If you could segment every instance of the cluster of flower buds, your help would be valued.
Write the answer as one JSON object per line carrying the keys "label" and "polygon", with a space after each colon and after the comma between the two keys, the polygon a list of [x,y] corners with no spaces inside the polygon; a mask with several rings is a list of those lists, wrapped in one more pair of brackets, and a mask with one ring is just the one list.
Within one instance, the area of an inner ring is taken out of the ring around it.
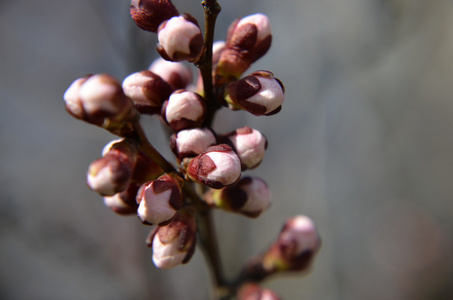
{"label": "cluster of flower buds", "polygon": [[[258,167],[264,158],[268,143],[267,139],[259,130],[246,126],[227,133],[218,133],[211,127],[215,112],[223,106],[236,110],[245,110],[256,116],[273,115],[281,110],[285,91],[283,83],[268,71],[256,71],[244,77],[244,72],[270,49],[272,37],[269,21],[264,14],[256,14],[238,19],[230,25],[225,40],[214,43],[212,51],[212,62],[206,63],[210,51],[206,51],[203,36],[197,21],[188,13],[180,14],[170,0],[131,0],[130,14],[140,28],[157,34],[157,52],[161,55],[147,69],[129,75],[121,83],[109,75],[103,74],[91,75],[75,80],[69,87],[64,96],[66,110],[74,117],[106,129],[122,138],[105,145],[100,158],[90,164],[87,176],[88,187],[102,196],[105,204],[118,214],[136,214],[143,224],[154,226],[146,241],[153,250],[153,262],[159,268],[171,268],[189,261],[195,250],[197,230],[196,209],[217,208],[255,218],[270,207],[271,194],[267,184],[263,179],[251,176],[243,176],[243,172]],[[306,217],[300,216],[288,220],[278,238],[266,252],[247,267],[245,274],[247,284],[239,288],[238,300],[267,300],[280,299],[275,293],[254,283],[276,272],[307,269],[320,246],[320,240],[312,221]],[[171,133],[170,147],[175,156],[176,167],[161,156],[148,141],[138,122],[144,113],[161,119]],[[185,62],[193,63],[200,69],[197,84],[192,87],[193,73]],[[201,185],[201,189],[192,189],[195,184]]]}

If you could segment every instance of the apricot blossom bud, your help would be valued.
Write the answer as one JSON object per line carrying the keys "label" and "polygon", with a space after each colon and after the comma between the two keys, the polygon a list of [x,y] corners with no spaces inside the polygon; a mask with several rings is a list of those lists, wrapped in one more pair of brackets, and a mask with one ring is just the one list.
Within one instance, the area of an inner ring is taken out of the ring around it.
{"label": "apricot blossom bud", "polygon": [[131,144],[125,141],[114,143],[109,143],[110,147],[108,150],[104,150],[103,157],[100,158],[91,163],[87,175],[87,183],[89,188],[104,196],[110,196],[123,191],[127,188],[131,180],[137,152],[136,148]]}
{"label": "apricot blossom bud", "polygon": [[238,300],[281,300],[281,299],[276,293],[271,290],[267,288],[262,287],[257,284],[253,283],[248,283],[246,284],[245,284],[239,289],[238,294]]}
{"label": "apricot blossom bud", "polygon": [[185,89],[188,85],[192,83],[193,77],[192,70],[183,62],[173,62],[165,60],[162,58],[158,58],[152,62],[148,69],[155,74],[159,76],[171,86],[174,90],[181,89]]}
{"label": "apricot blossom bud", "polygon": [[177,213],[170,223],[165,226],[159,226],[150,232],[146,242],[148,247],[152,247],[153,253],[152,259],[156,267],[162,269],[169,269],[188,262],[194,253],[196,244],[196,224],[195,215],[193,211],[188,208]]}
{"label": "apricot blossom bud", "polygon": [[128,215],[137,213],[138,204],[136,202],[136,195],[140,186],[139,184],[131,183],[128,188],[124,191],[116,194],[112,196],[103,196],[104,203],[107,207],[111,208],[115,213],[122,215]]}
{"label": "apricot blossom bud", "polygon": [[193,181],[202,183],[214,189],[219,189],[236,183],[240,179],[241,173],[241,165],[240,160],[236,153],[232,149],[231,147],[225,144],[218,145],[209,147],[205,152],[195,157],[188,163],[187,176]]}
{"label": "apricot blossom bud", "polygon": [[193,128],[179,131],[178,133],[174,133],[170,138],[170,145],[171,149],[176,156],[180,159],[187,157],[193,157],[204,152],[207,148],[215,144],[216,144],[216,138],[212,130],[207,128]]}
{"label": "apricot blossom bud", "polygon": [[321,241],[316,228],[312,220],[305,216],[300,215],[288,219],[281,231],[277,239],[265,254],[262,260],[262,264],[265,270],[269,272],[286,271],[305,271],[310,267],[314,257],[318,251],[321,245]]}
{"label": "apricot blossom bud", "polygon": [[265,181],[256,177],[245,177],[240,179],[238,183],[232,186],[225,187],[219,190],[212,190],[205,195],[205,200],[210,206],[220,208],[232,212],[239,213],[252,218],[256,218],[269,207],[271,199],[271,193]]}
{"label": "apricot blossom bud", "polygon": [[145,114],[151,114],[160,113],[164,101],[168,99],[173,90],[169,84],[160,77],[150,71],[146,70],[144,71],[138,72],[131,74],[124,79],[122,85],[124,92],[133,102],[138,111]]}
{"label": "apricot blossom bud", "polygon": [[119,82],[109,75],[105,74],[100,74],[96,75],[89,75],[83,78],[79,78],[72,83],[65,93],[64,96],[66,110],[72,115],[77,118],[102,127],[116,134],[121,135],[122,130],[128,130],[124,128],[127,123],[137,119],[138,115],[131,100],[125,95]]}
{"label": "apricot blossom bud", "polygon": [[157,224],[163,225],[172,219],[176,213],[177,210],[181,208],[182,202],[182,197],[181,190],[183,183],[182,179],[175,175],[165,174],[156,180],[146,183],[140,187],[139,191],[138,191],[136,200],[139,205],[137,213],[139,218],[143,223],[148,225]]}
{"label": "apricot blossom bud", "polygon": [[130,7],[130,13],[132,18],[137,25],[142,29],[152,32],[156,33],[158,28],[161,23],[175,16],[179,15],[177,10],[170,0],[132,0]]}
{"label": "apricot blossom bud", "polygon": [[238,155],[241,160],[242,170],[251,169],[256,168],[260,164],[263,159],[268,145],[266,137],[262,133],[255,129],[246,126],[224,136],[222,140],[226,143],[232,146],[233,149]]}
{"label": "apricot blossom bud", "polygon": [[174,131],[177,131],[189,128],[198,127],[202,122],[204,120],[206,108],[204,99],[196,93],[184,90],[177,90],[171,94],[168,100],[164,102],[162,113],[165,120]]}
{"label": "apricot blossom bud", "polygon": [[280,111],[284,98],[284,87],[280,80],[274,77],[272,72],[267,71],[257,71],[237,81],[230,83],[226,88],[226,95],[225,99],[231,109],[244,109],[257,116],[274,114]]}
{"label": "apricot blossom bud", "polygon": [[222,52],[215,68],[215,80],[218,85],[237,79],[250,67],[250,65],[261,57],[267,52],[271,45],[272,37],[271,29],[268,17],[262,14],[254,14],[234,21],[229,27],[226,40],[226,47]]}
{"label": "apricot blossom bud", "polygon": [[174,61],[194,61],[199,58],[202,53],[204,47],[203,40],[203,36],[199,27],[197,20],[187,13],[182,15],[173,17],[170,19],[163,22],[158,29],[158,39],[159,43],[157,46],[157,51],[165,60]]}

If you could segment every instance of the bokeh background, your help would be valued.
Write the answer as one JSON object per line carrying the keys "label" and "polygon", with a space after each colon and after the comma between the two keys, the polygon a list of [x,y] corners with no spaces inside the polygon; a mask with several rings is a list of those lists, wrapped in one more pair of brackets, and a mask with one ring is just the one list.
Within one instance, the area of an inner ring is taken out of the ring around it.
{"label": "bokeh background", "polygon": [[[228,25],[236,18],[259,12],[267,14],[271,21],[274,37],[271,50],[249,70],[270,69],[286,85],[286,97],[282,112],[272,117],[257,117],[241,112],[220,111],[215,127],[219,130],[230,131],[246,125],[259,129],[270,140],[267,155],[260,168],[247,173],[265,178],[273,192],[273,205],[269,211],[254,221],[238,215],[215,213],[226,274],[235,276],[243,262],[269,245],[287,218],[296,214],[305,214],[314,219],[323,238],[323,246],[311,271],[305,275],[280,276],[264,283],[286,299],[361,300],[418,300],[453,299],[452,237],[453,221],[453,2],[448,0],[247,0],[220,1],[223,9],[218,19],[216,39],[223,39]],[[136,217],[120,217],[104,206],[102,199],[85,186],[85,173],[90,162],[99,157],[102,147],[114,137],[107,132],[74,119],[66,113],[62,96],[72,81],[89,73],[109,73],[120,80],[133,72],[146,69],[155,56],[156,37],[137,28],[129,16],[129,0],[17,0],[0,3],[0,299],[110,299],[209,299],[209,277],[199,248],[189,264],[170,270],[157,270],[152,263],[150,250],[143,244],[149,228],[140,224]],[[142,118],[151,142],[166,155],[170,153],[159,122],[153,118]],[[193,14],[203,23],[200,0],[173,0],[179,10]]]}

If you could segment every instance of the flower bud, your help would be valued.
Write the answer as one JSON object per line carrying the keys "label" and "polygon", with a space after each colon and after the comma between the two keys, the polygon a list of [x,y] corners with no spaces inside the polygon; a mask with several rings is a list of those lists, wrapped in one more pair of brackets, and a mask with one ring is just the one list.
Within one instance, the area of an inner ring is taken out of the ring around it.
{"label": "flower bud", "polygon": [[182,179],[175,175],[165,174],[156,180],[146,183],[140,187],[140,190],[138,191],[136,200],[139,205],[138,210],[138,217],[143,223],[148,225],[157,224],[163,225],[172,219],[176,213],[177,210],[181,208],[182,204],[182,197],[181,190],[183,183]]}
{"label": "flower bud", "polygon": [[90,189],[104,196],[111,196],[126,189],[129,184],[131,178],[133,165],[134,165],[135,159],[126,155],[121,154],[117,152],[106,154],[106,155],[92,162],[89,168],[87,176],[87,183]]}
{"label": "flower bud", "polygon": [[161,23],[175,16],[178,16],[179,14],[176,8],[170,0],[131,0],[130,11],[131,16],[136,24],[142,29],[156,33],[158,28]]}
{"label": "flower bud", "polygon": [[160,113],[164,101],[168,99],[173,90],[170,85],[157,75],[148,70],[134,73],[125,78],[122,84],[124,92],[133,102],[138,111],[144,114],[151,114]]}
{"label": "flower bud", "polygon": [[136,195],[140,186],[139,184],[131,183],[128,188],[124,191],[116,194],[112,196],[105,196],[103,199],[106,206],[110,208],[116,213],[122,215],[128,215],[137,213],[138,204],[136,202]]}
{"label": "flower bud", "polygon": [[147,239],[147,245],[153,249],[153,261],[156,267],[162,269],[168,269],[188,262],[194,253],[196,244],[196,222],[194,212],[191,210],[187,209],[177,213],[172,221],[165,226],[159,226],[153,230],[152,230]]}
{"label": "flower bud", "polygon": [[175,131],[183,130],[184,129],[198,127],[202,122],[204,120],[206,108],[204,99],[196,93],[184,90],[176,90],[163,105],[162,115],[171,128]]}
{"label": "flower bud", "polygon": [[231,109],[244,109],[257,116],[264,115],[271,115],[281,111],[281,106],[284,100],[284,87],[280,80],[274,77],[272,73],[267,71],[257,71],[237,81],[230,83],[226,88],[226,95],[225,99]]}
{"label": "flower bud", "polygon": [[203,51],[204,46],[203,41],[203,36],[199,27],[198,23],[195,18],[188,14],[185,14],[173,17],[170,19],[165,21],[159,26],[158,33],[158,39],[159,43],[157,46],[157,51],[165,60],[174,61],[183,61],[185,60],[193,62],[199,58]]}
{"label": "flower bud", "polygon": [[257,130],[246,126],[224,136],[223,141],[228,144],[231,145],[233,149],[238,155],[241,160],[242,170],[251,169],[256,168],[260,164],[264,157],[267,146],[267,141],[266,137]]}
{"label": "flower bud", "polygon": [[235,184],[239,179],[241,175],[241,167],[240,160],[236,153],[231,148],[231,147],[225,144],[222,144],[210,147],[203,153],[197,156],[188,163],[187,172],[187,176],[193,181],[202,183],[212,188],[217,189],[223,188],[223,187]]}
{"label": "flower bud", "polygon": [[310,267],[314,257],[320,248],[321,242],[320,238],[313,222],[309,217],[299,215],[288,219],[279,235],[276,241],[271,246],[262,259],[262,265],[266,271],[270,272],[285,271],[305,271]]}
{"label": "flower bud", "polygon": [[281,300],[281,298],[275,293],[271,290],[260,286],[258,284],[252,283],[247,283],[240,288],[238,292],[238,300]]}
{"label": "flower bud", "polygon": [[215,83],[219,85],[238,79],[250,66],[254,62],[264,55],[271,46],[272,37],[270,25],[268,18],[262,14],[255,14],[244,18],[238,19],[230,25],[228,30],[225,49],[221,53],[219,60],[215,68]]}
{"label": "flower bud", "polygon": [[192,71],[185,63],[181,62],[173,62],[165,60],[162,58],[158,58],[149,66],[149,70],[159,76],[171,86],[173,90],[181,89],[185,89],[188,85],[192,83],[193,77]]}
{"label": "flower bud", "polygon": [[174,154],[180,159],[187,157],[193,157],[204,152],[207,148],[215,144],[216,144],[216,138],[212,130],[205,128],[194,128],[190,129],[182,130],[177,133],[173,134],[170,138],[170,146]]}
{"label": "flower bud", "polygon": [[64,95],[65,102],[67,111],[75,117],[85,121],[102,127],[116,134],[120,135],[124,131],[127,123],[137,119],[138,115],[131,100],[125,95],[120,84],[114,78],[109,75],[103,74],[89,76],[75,80],[67,90]]}
{"label": "flower bud", "polygon": [[225,187],[219,190],[212,190],[205,195],[205,200],[210,206],[220,208],[229,211],[239,213],[252,218],[256,218],[269,207],[271,199],[271,193],[265,181],[256,177],[243,177],[236,185]]}

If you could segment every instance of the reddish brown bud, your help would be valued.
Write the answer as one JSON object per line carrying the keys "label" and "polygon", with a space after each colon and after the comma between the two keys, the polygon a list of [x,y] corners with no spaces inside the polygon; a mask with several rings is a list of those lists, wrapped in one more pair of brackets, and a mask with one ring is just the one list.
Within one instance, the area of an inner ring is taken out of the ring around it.
{"label": "reddish brown bud", "polygon": [[163,102],[168,99],[173,90],[170,85],[157,75],[147,70],[134,73],[125,78],[122,84],[124,92],[133,102],[138,111],[144,114],[153,114],[160,113]]}
{"label": "reddish brown bud", "polygon": [[198,59],[202,53],[204,47],[202,34],[197,21],[190,14],[182,14],[184,15],[174,17],[164,22],[159,26],[158,35],[159,44],[157,46],[157,51],[165,60],[174,61],[194,61]]}
{"label": "reddish brown bud", "polygon": [[130,13],[135,23],[141,28],[145,30],[153,32],[157,32],[158,27],[162,22],[180,14],[170,0],[132,0],[130,7]]}
{"label": "reddish brown bud", "polygon": [[173,268],[174,267],[188,262],[194,253],[196,244],[196,223],[194,211],[189,209],[179,211],[167,226],[159,226],[151,231],[147,239],[147,245],[153,249],[153,261],[156,267],[163,269]]}
{"label": "reddish brown bud", "polygon": [[257,116],[264,115],[272,115],[280,111],[284,98],[284,87],[280,80],[274,77],[272,73],[268,71],[257,71],[237,81],[230,83],[226,88],[226,95],[225,99],[231,109],[244,109]]}

